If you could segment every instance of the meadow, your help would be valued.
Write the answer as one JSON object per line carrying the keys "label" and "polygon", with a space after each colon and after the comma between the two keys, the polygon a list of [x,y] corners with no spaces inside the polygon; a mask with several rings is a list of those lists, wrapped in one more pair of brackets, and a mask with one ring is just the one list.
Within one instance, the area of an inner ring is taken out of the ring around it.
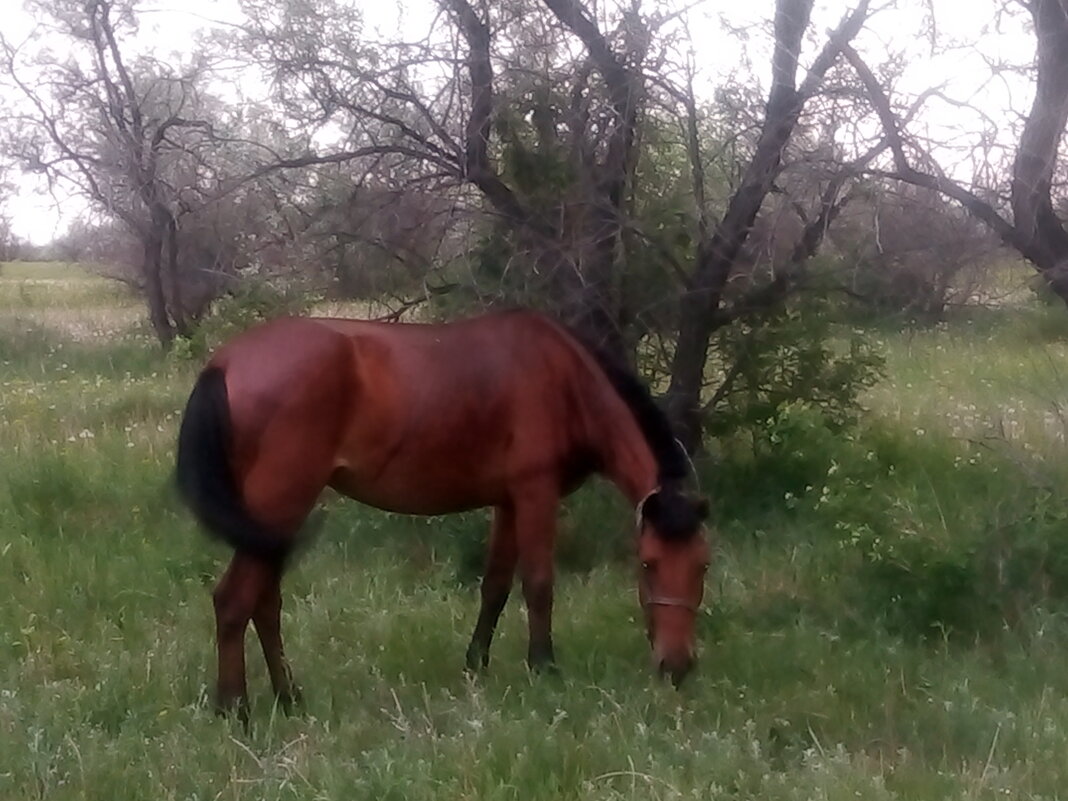
{"label": "meadow", "polygon": [[638,614],[633,567],[628,561],[630,510],[606,487],[594,486],[572,497],[564,514],[555,620],[560,676],[529,676],[522,606],[514,596],[505,612],[488,674],[471,679],[460,668],[475,614],[485,513],[426,520],[393,516],[327,497],[324,531],[284,581],[283,635],[305,702],[297,715],[285,717],[272,706],[257,644],[248,637],[252,716],[249,730],[210,711],[215,649],[210,591],[229,554],[198,531],[169,488],[177,421],[198,365],[159,353],[143,327],[139,304],[120,288],[68,266],[7,264],[0,271],[0,799],[584,799],[1068,799],[1068,453],[1066,447],[1068,312],[1034,303],[955,313],[949,322],[928,329],[886,325],[865,331],[887,360],[887,377],[863,398],[868,409],[852,429],[834,430],[803,406],[785,410],[760,446],[726,445],[697,465],[716,508],[717,556],[700,619],[701,664],[678,692],[653,677]]}

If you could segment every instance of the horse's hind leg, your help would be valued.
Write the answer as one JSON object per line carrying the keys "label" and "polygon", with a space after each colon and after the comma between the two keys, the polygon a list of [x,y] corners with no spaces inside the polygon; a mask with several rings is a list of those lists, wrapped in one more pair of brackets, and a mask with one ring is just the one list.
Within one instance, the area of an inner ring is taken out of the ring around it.
{"label": "horse's hind leg", "polygon": [[253,620],[260,642],[274,692],[279,704],[286,713],[290,712],[294,703],[299,703],[300,697],[299,690],[293,682],[291,670],[284,654],[280,630],[281,596],[281,570],[275,569],[262,592],[259,603],[253,614]]}
{"label": "horse's hind leg", "polygon": [[[278,531],[300,531],[329,476],[331,465],[328,455],[328,442],[322,437],[309,436],[273,442],[270,449],[262,449],[255,463],[244,478],[242,496],[250,514],[256,519],[270,523]],[[247,615],[242,623],[242,634],[249,619],[254,622],[276,698],[284,710],[289,711],[298,694],[284,653],[280,628],[282,567],[277,564],[259,562],[256,581],[256,594],[247,598],[252,606],[242,607],[241,612]],[[223,681],[222,648],[220,644],[220,688]],[[303,466],[298,473],[292,469],[297,463]]]}
{"label": "horse's hind leg", "polygon": [[215,704],[218,711],[225,712],[235,709],[242,721],[247,721],[248,708],[244,646],[244,635],[249,621],[255,613],[265,590],[270,584],[272,573],[278,569],[257,558],[241,553],[235,553],[228,568],[213,593],[217,629],[218,679]]}
{"label": "horse's hind leg", "polygon": [[478,618],[466,656],[466,666],[469,671],[476,671],[488,665],[490,645],[501,613],[507,601],[512,583],[517,559],[517,546],[515,536],[515,517],[513,507],[506,505],[495,509],[489,545],[486,568],[481,587],[481,604]]}

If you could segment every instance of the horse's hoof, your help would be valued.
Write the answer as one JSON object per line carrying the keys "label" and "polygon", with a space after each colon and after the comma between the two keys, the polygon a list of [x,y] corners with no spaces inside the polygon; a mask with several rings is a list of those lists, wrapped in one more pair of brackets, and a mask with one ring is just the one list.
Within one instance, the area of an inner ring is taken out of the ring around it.
{"label": "horse's hoof", "polygon": [[554,654],[550,651],[546,653],[533,653],[528,656],[528,666],[531,671],[535,673],[550,676],[558,676],[560,673],[560,669],[555,660]]}
{"label": "horse's hoof", "polygon": [[246,731],[248,729],[249,721],[249,706],[247,698],[242,696],[235,698],[222,698],[216,699],[214,706],[214,711],[217,717],[227,717],[235,715]]}
{"label": "horse's hoof", "polygon": [[276,702],[280,710],[287,716],[291,716],[297,713],[303,705],[303,695],[299,689],[294,688],[293,690],[287,693],[281,693],[276,696]]}
{"label": "horse's hoof", "polygon": [[473,645],[468,648],[465,658],[465,672],[471,675],[477,675],[483,673],[487,670],[489,662],[489,651]]}

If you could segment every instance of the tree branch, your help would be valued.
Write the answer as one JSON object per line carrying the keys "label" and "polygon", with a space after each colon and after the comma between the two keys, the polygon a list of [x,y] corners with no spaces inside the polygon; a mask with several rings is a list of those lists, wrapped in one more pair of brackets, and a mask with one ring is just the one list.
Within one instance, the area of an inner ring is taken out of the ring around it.
{"label": "tree branch", "polygon": [[987,225],[1008,245],[1018,250],[1030,259],[1030,253],[1038,255],[1030,242],[1018,232],[1014,226],[1004,219],[991,204],[946,176],[936,176],[919,171],[912,166],[905,151],[904,140],[887,96],[880,83],[858,53],[848,44],[841,50],[860,78],[883,128],[885,138],[894,160],[895,172],[871,170],[869,174],[903,181],[939,192],[959,202],[968,212]]}
{"label": "tree branch", "polygon": [[493,74],[490,52],[491,38],[488,26],[475,12],[467,0],[438,0],[452,12],[468,45],[467,64],[471,85],[471,107],[465,133],[464,154],[464,177],[479,189],[502,215],[550,240],[557,238],[555,228],[542,218],[531,213],[508,186],[500,178],[490,164],[488,150],[494,107]]}

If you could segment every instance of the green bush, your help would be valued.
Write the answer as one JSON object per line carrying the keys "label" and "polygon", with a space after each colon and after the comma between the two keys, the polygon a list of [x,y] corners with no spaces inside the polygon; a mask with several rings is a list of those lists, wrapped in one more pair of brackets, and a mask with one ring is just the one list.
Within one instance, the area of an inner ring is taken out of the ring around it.
{"label": "green bush", "polygon": [[1033,274],[1027,281],[1027,286],[1035,300],[1042,306],[1054,308],[1063,312],[1064,304],[1064,300],[1057,295],[1050,286],[1049,281],[1040,274]]}
{"label": "green bush", "polygon": [[298,315],[307,311],[318,298],[302,287],[281,287],[262,281],[249,281],[241,285],[238,289],[214,302],[211,312],[197,327],[190,336],[177,338],[171,352],[171,357],[177,361],[202,360],[213,350],[228,339],[262,321],[281,316]]}
{"label": "green bush", "polygon": [[989,631],[997,625],[1000,599],[985,583],[979,554],[969,546],[913,534],[881,536],[874,534],[857,538],[852,544],[859,549],[863,560],[853,592],[869,614],[894,633],[921,638],[961,635],[970,636]]}
{"label": "green bush", "polygon": [[722,330],[715,345],[722,378],[707,408],[707,432],[715,438],[749,432],[755,441],[769,442],[780,417],[792,404],[801,404],[817,412],[831,430],[843,430],[858,419],[860,393],[874,385],[883,375],[884,361],[861,333],[836,324],[825,301],[798,299],[771,313],[752,317]]}
{"label": "green bush", "polygon": [[812,618],[832,620],[841,632],[875,626],[909,641],[971,640],[991,637],[1028,619],[1033,609],[1068,612],[1068,550],[1062,545],[1068,517],[1068,493],[1060,473],[1036,475],[1022,468],[1017,452],[994,453],[941,436],[904,430],[893,423],[870,422],[842,431],[810,404],[795,402],[784,406],[758,436],[758,447],[726,449],[705,482],[721,520],[724,546],[731,552],[758,550],[766,564],[784,564],[789,576],[777,602]]}

